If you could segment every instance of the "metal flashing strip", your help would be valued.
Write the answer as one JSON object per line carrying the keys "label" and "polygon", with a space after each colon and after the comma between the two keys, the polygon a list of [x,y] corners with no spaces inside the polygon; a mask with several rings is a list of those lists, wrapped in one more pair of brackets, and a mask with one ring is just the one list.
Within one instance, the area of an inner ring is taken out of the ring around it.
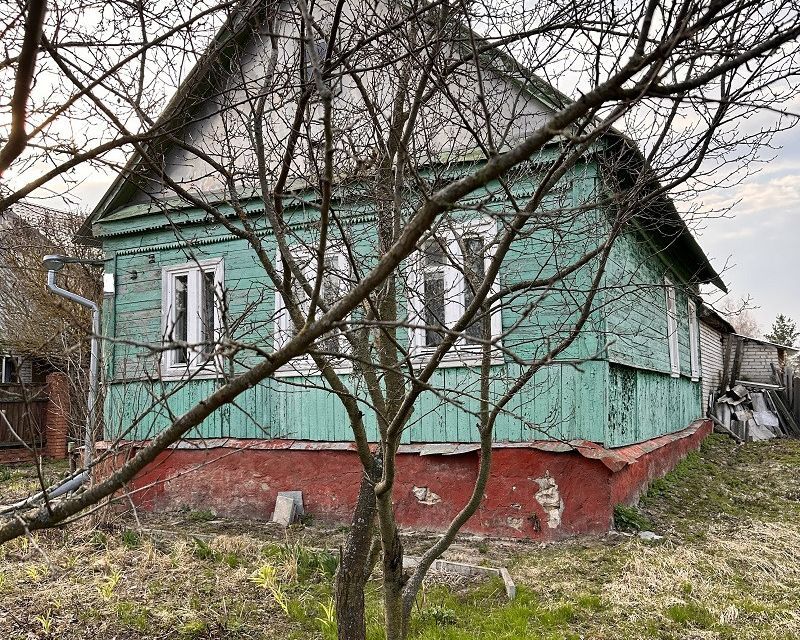
{"label": "metal flashing strip", "polygon": [[[493,444],[493,449],[532,449],[552,453],[564,453],[575,452],[588,459],[597,460],[613,472],[617,472],[645,455],[674,442],[693,435],[703,426],[706,420],[697,420],[683,430],[639,443],[613,449],[609,449],[595,443],[579,439],[567,441],[498,442]],[[356,452],[356,445],[351,442],[313,441],[286,439],[269,439],[210,438],[206,439],[183,440],[169,447],[173,450],[203,451],[224,448],[247,450],[336,451]],[[479,443],[419,443],[402,445],[398,449],[399,454],[414,454],[422,456],[435,455],[449,456],[462,455],[479,451]],[[147,440],[115,442],[103,441],[97,443],[97,450],[111,450],[115,447],[122,448],[138,448],[147,444]]]}

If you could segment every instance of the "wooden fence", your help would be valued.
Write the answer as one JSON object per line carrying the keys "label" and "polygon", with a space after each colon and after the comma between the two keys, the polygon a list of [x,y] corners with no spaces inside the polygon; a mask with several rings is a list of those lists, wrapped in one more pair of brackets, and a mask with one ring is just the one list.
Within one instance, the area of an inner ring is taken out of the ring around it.
{"label": "wooden fence", "polygon": [[46,385],[14,385],[2,384],[0,388],[0,410],[6,419],[0,418],[0,448],[22,447],[26,444],[41,447],[45,440],[45,416],[48,399]]}
{"label": "wooden fence", "polygon": [[791,365],[787,365],[781,370],[773,365],[772,368],[773,379],[776,384],[783,388],[772,393],[771,396],[774,400],[779,413],[784,420],[793,422],[798,431],[796,435],[800,436],[800,378]]}

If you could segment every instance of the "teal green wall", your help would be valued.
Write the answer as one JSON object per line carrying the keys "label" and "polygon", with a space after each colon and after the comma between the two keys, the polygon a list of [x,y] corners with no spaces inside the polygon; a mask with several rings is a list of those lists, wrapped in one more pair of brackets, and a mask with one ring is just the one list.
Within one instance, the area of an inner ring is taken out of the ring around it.
{"label": "teal green wall", "polygon": [[[595,301],[595,310],[578,339],[558,360],[541,369],[501,415],[494,432],[497,441],[582,438],[616,447],[680,429],[700,415],[699,384],[669,377],[664,292],[660,285],[664,265],[630,235],[615,248],[604,288]],[[230,318],[235,319],[233,335],[268,348],[272,345],[274,295],[261,267],[243,240],[235,239],[218,226],[203,224],[200,212],[185,211],[179,215],[187,222],[178,229],[165,228],[160,213],[123,217],[100,224],[104,249],[115,269],[116,295],[106,301],[106,330],[115,340],[106,347],[108,382],[106,420],[107,434],[138,439],[150,437],[213,390],[219,381],[149,382],[158,375],[157,356],[145,346],[161,343],[161,268],[195,259],[223,257]],[[350,441],[347,418],[336,396],[326,391],[319,376],[311,381],[322,388],[304,388],[304,379],[277,377],[246,392],[233,405],[213,413],[190,437],[287,438],[323,441]],[[509,256],[500,277],[502,284],[551,274],[556,260],[563,265],[603,240],[607,228],[601,213],[589,211],[568,229],[541,231],[519,243]],[[543,335],[565,337],[575,318],[575,303],[585,301],[591,280],[592,265],[571,276],[539,301],[536,316],[526,320],[504,340],[504,346],[525,360],[544,354]],[[477,442],[473,401],[467,400],[463,409],[429,392],[421,397],[404,436],[404,442]],[[435,387],[478,395],[478,376],[467,368],[442,368],[432,382]],[[581,165],[580,172],[570,176],[561,195],[576,204],[589,200],[596,187],[592,165]],[[367,237],[372,224],[365,206],[356,201],[341,203],[339,213],[358,237]],[[511,360],[492,369],[492,393],[499,397],[522,373]],[[516,325],[520,314],[540,293],[518,297],[502,308],[504,330]],[[688,372],[688,318],[679,325],[682,367]],[[298,207],[291,218],[300,230],[314,212]],[[365,402],[364,411],[372,439],[378,439],[373,416]],[[626,379],[617,363],[648,370],[634,371],[633,382]],[[263,233],[263,245],[270,256],[276,250],[270,234]],[[533,188],[523,182],[514,187],[521,198]],[[367,259],[372,248],[360,242],[356,249]],[[686,299],[678,298],[678,310],[686,315]],[[650,283],[644,294],[633,286]],[[493,202],[486,205],[499,210],[505,203]],[[626,281],[632,282],[628,290],[615,286]]]}
{"label": "teal green wall", "polygon": [[[583,364],[581,372],[570,366],[557,364],[542,369],[499,419],[494,433],[496,441],[529,441],[549,438],[566,440],[580,438],[602,441],[605,419],[604,391],[608,367],[603,361]],[[279,378],[269,380],[243,393],[237,401],[237,406],[227,406],[211,415],[190,437],[219,438],[287,438],[321,441],[351,441],[347,418],[336,396],[321,390],[304,389],[295,385],[303,379]],[[171,415],[179,415],[214,390],[219,383],[214,380],[199,380],[186,383],[174,382],[118,381],[110,384],[106,402],[106,422],[109,434],[129,439],[147,439],[169,423]],[[477,402],[466,402],[464,407],[442,404],[439,397],[428,391],[420,398],[404,437],[404,442],[474,442],[478,440],[473,412],[477,410]],[[450,368],[438,372],[433,383],[437,388],[477,393],[477,377],[466,369]],[[516,364],[493,367],[494,388],[499,391],[519,376]],[[377,441],[377,432],[371,414],[365,405],[365,414],[371,438]]]}
{"label": "teal green wall", "polygon": [[605,442],[607,446],[618,446],[646,440],[681,429],[700,417],[701,396],[700,385],[684,376],[674,377],[660,373],[609,363],[608,406],[608,419]]}
{"label": "teal green wall", "polygon": [[691,376],[689,341],[688,299],[681,277],[662,259],[663,253],[656,250],[638,233],[628,233],[618,239],[612,250],[604,280],[607,357],[612,362],[669,374],[671,370],[667,338],[667,316],[664,278],[666,274],[676,287],[676,306],[678,317],[679,362],[682,376]]}

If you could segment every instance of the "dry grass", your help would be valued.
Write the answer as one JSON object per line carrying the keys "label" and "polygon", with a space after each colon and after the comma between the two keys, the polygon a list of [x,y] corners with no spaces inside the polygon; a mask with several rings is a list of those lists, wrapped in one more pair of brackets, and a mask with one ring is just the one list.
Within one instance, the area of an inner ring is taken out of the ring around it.
{"label": "dry grass", "polygon": [[64,461],[48,461],[43,463],[39,469],[33,464],[0,465],[0,504],[6,504],[23,498],[42,489],[42,483],[46,487],[51,486],[58,480],[68,473],[68,463]]}
{"label": "dry grass", "polygon": [[[516,603],[507,604],[498,585],[431,581],[427,586],[412,631],[417,639],[522,638],[780,640],[800,637],[800,442],[781,441],[739,448],[715,436],[666,479],[657,483],[642,503],[643,513],[666,538],[658,543],[644,543],[634,536],[617,535],[543,546],[461,539],[449,556],[466,562],[509,565],[520,589]],[[86,522],[0,547],[0,627],[8,638],[95,638],[102,640],[137,638],[331,638],[332,625],[328,613],[333,557],[309,550],[313,547],[336,546],[344,533],[311,527],[288,533],[262,524],[218,520],[210,513],[194,512],[144,519],[150,534],[135,533],[129,519],[93,528]],[[372,585],[369,596],[370,639],[380,638],[379,586]],[[0,484],[0,495],[17,495],[26,481],[20,470]],[[426,541],[422,536],[407,538],[407,548],[414,552]]]}
{"label": "dry grass", "polygon": [[276,603],[248,579],[250,574],[264,562],[263,543],[247,538],[219,537],[208,543],[188,538],[166,540],[138,536],[132,531],[108,533],[87,530],[77,533],[53,533],[31,540],[21,539],[2,547],[0,590],[0,628],[23,637],[31,632],[38,637],[64,638],[216,637],[234,633],[238,637],[273,637],[291,630],[291,623],[281,616]]}

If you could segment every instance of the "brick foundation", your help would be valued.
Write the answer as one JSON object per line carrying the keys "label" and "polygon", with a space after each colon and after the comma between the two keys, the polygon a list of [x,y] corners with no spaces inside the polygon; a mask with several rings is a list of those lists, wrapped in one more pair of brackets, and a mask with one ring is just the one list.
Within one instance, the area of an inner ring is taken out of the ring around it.
{"label": "brick foundation", "polygon": [[[589,443],[567,446],[561,443],[533,443],[529,446],[508,446],[494,449],[492,475],[479,509],[463,528],[465,532],[514,538],[557,539],[572,535],[604,533],[612,526],[614,505],[634,501],[651,480],[669,471],[711,431],[710,421],[697,421],[684,431],[636,445],[610,451]],[[306,508],[317,520],[333,523],[350,522],[362,471],[356,453],[341,444],[303,443],[288,441],[225,440],[224,445],[188,442],[162,453],[130,486],[135,504],[144,510],[211,509],[220,516],[269,520],[278,491],[302,489]],[[410,447],[399,453],[395,501],[400,525],[419,530],[442,531],[468,500],[476,475],[478,460],[477,451],[444,455],[421,455]],[[99,472],[106,475],[140,447],[141,443],[131,443]]]}

